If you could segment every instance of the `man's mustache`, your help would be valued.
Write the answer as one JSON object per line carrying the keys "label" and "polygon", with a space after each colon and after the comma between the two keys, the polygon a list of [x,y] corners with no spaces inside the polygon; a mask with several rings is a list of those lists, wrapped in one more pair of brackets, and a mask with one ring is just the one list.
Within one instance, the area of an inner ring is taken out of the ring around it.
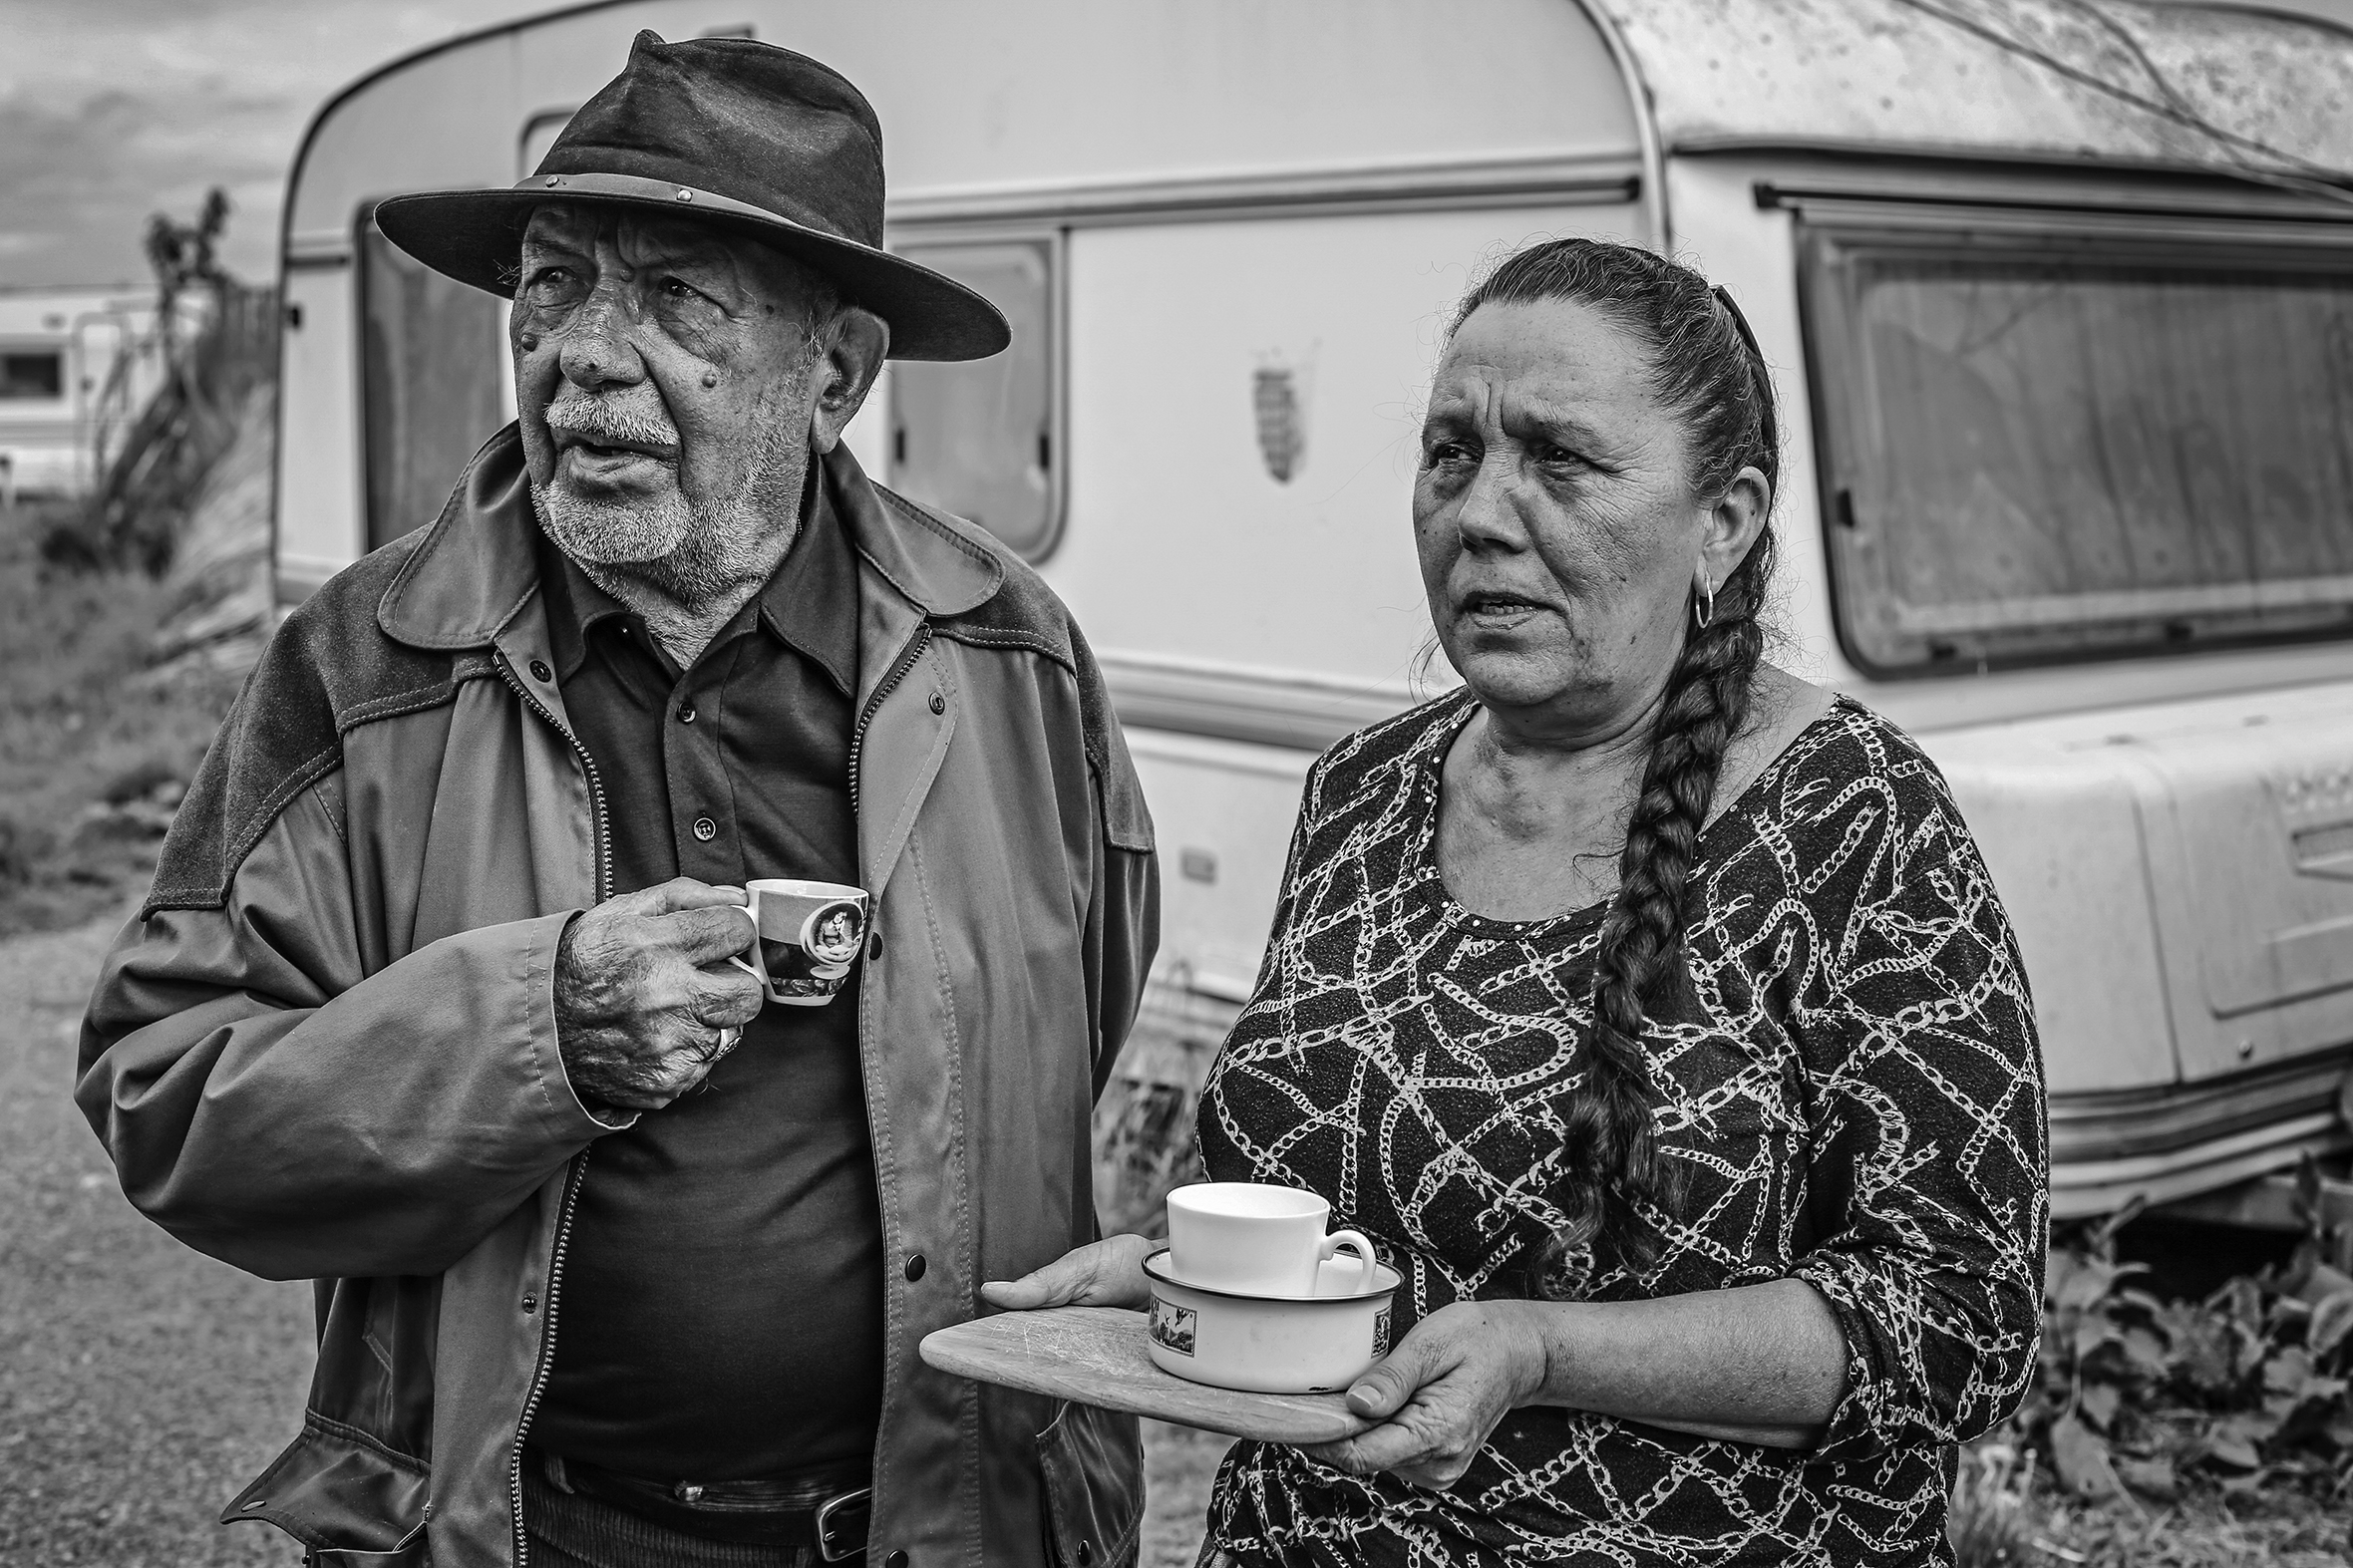
{"label": "man's mustache", "polygon": [[569,433],[602,446],[642,446],[675,448],[680,444],[677,429],[662,410],[657,397],[649,391],[609,395],[579,393],[559,399],[545,410],[543,418],[549,430]]}

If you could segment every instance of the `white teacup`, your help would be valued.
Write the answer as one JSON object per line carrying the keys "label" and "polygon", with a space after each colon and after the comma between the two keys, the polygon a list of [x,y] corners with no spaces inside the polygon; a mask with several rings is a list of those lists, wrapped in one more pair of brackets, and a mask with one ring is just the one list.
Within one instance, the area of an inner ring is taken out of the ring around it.
{"label": "white teacup", "polygon": [[746,956],[728,960],[759,980],[768,999],[781,1005],[820,1006],[829,1003],[841,988],[866,938],[868,894],[858,887],[829,882],[771,878],[746,882],[747,905],[737,906],[753,922],[758,936]]}
{"label": "white teacup", "polygon": [[[1168,1197],[1171,1259],[1176,1276],[1186,1285],[1248,1296],[1306,1298],[1318,1296],[1319,1272],[1343,1248],[1355,1253],[1355,1291],[1370,1288],[1376,1264],[1373,1246],[1361,1232],[1349,1228],[1326,1234],[1331,1206],[1322,1196],[1301,1189],[1257,1183],[1209,1182],[1176,1188]],[[1337,1268],[1321,1275],[1327,1283]]]}

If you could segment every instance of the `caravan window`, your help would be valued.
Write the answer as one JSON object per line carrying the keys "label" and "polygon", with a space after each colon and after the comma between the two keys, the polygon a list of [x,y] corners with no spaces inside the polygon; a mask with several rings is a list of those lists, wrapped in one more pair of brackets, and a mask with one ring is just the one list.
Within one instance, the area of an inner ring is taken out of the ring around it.
{"label": "caravan window", "polygon": [[2353,627],[2353,245],[2310,243],[2261,248],[2204,237],[2110,237],[2001,229],[1816,229],[1806,236],[1809,337],[1821,430],[1826,520],[1842,640],[1858,664],[1877,673],[1927,672],[2279,636],[2343,635]]}
{"label": "caravan window", "polygon": [[370,208],[358,222],[362,420],[368,542],[371,549],[435,520],[473,454],[506,421],[502,391],[504,306],[493,296],[435,273],[397,249],[377,231]]}
{"label": "caravan window", "polygon": [[905,254],[960,281],[991,300],[1012,324],[1012,345],[991,359],[957,364],[893,360],[889,369],[890,483],[905,493],[984,526],[1027,559],[1040,560],[1052,549],[1059,528],[1063,456],[1057,426],[1059,396],[1052,244],[1044,238],[1001,242],[908,245]]}
{"label": "caravan window", "polygon": [[60,351],[17,351],[0,354],[0,400],[55,400],[63,395],[63,357]]}

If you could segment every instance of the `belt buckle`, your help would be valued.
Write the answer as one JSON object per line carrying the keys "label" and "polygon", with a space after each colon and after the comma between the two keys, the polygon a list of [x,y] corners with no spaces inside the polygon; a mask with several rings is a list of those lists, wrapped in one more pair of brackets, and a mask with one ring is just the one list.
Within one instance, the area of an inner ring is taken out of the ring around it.
{"label": "belt buckle", "polygon": [[[824,1562],[839,1562],[862,1554],[865,1549],[865,1514],[870,1504],[871,1490],[869,1486],[837,1494],[821,1503],[815,1511],[814,1526],[818,1551]],[[837,1543],[836,1532],[838,1521],[841,1526],[845,1538]],[[855,1517],[848,1521],[839,1521],[838,1515],[849,1511]],[[856,1539],[846,1539],[848,1528],[856,1528]]]}

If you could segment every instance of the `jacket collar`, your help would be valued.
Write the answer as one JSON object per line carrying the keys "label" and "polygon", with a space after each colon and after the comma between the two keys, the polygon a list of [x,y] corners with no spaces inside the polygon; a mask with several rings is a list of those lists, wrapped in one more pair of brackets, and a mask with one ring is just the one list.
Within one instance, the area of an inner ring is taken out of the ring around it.
{"label": "jacket collar", "polygon": [[[377,613],[384,633],[405,645],[430,650],[477,649],[494,644],[537,592],[536,534],[518,429],[510,423],[478,453],[430,530],[385,593]],[[926,618],[963,614],[992,598],[1004,580],[1004,567],[989,550],[934,515],[872,484],[844,445],[822,459],[836,515],[866,570],[859,573],[861,599],[892,592]]]}

